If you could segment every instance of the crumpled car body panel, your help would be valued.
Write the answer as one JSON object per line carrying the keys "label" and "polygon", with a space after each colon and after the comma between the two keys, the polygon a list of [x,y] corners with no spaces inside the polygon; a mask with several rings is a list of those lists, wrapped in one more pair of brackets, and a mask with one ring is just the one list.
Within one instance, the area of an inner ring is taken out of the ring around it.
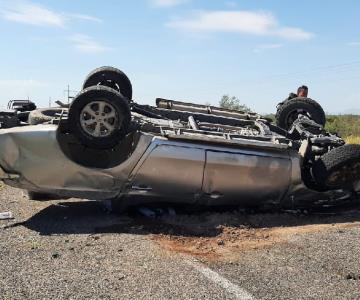
{"label": "crumpled car body panel", "polygon": [[142,136],[131,158],[115,168],[107,169],[103,169],[87,168],[75,163],[67,157],[62,151],[57,141],[56,134],[57,125],[37,125],[35,126],[17,127],[0,131],[0,165],[6,173],[15,174],[20,176],[15,179],[4,179],[4,182],[13,186],[33,191],[44,192],[66,196],[79,197],[84,197],[92,199],[108,199],[117,196],[131,171],[145,151],[151,141],[151,136]]}
{"label": "crumpled car body panel", "polygon": [[62,196],[101,200],[119,198],[123,196],[131,196],[135,204],[138,199],[155,198],[169,202],[182,202],[209,205],[257,205],[261,203],[281,204],[293,202],[298,198],[313,200],[319,198],[326,198],[325,194],[309,190],[303,183],[301,177],[301,157],[297,152],[282,145],[259,141],[240,141],[236,143],[218,144],[195,139],[167,138],[142,132],[133,153],[126,160],[112,168],[88,168],[74,162],[64,154],[57,140],[57,125],[37,125],[0,130],[0,177],[6,184],[23,189]]}

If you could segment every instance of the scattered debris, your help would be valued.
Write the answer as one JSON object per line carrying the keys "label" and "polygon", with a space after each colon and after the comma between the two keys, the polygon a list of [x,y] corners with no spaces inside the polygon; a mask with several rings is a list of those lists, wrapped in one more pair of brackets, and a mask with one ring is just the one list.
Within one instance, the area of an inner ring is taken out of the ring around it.
{"label": "scattered debris", "polygon": [[216,243],[220,246],[226,245],[224,244],[226,243],[222,240],[220,240]]}
{"label": "scattered debris", "polygon": [[36,250],[40,248],[40,243],[36,241],[32,240],[30,241],[31,249],[32,250]]}
{"label": "scattered debris", "polygon": [[60,256],[60,254],[56,252],[52,254],[52,258],[55,259],[59,258]]}
{"label": "scattered debris", "polygon": [[345,278],[348,280],[360,280],[360,274],[350,273],[348,274],[347,274]]}
{"label": "scattered debris", "polygon": [[2,220],[13,219],[13,215],[12,212],[8,211],[9,212],[1,212],[0,215],[0,220]]}

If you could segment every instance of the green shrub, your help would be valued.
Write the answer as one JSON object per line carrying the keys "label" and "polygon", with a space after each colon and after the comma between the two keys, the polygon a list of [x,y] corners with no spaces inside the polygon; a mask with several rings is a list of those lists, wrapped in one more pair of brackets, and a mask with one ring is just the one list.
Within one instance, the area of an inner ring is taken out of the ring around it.
{"label": "green shrub", "polygon": [[327,121],[325,127],[326,129],[332,133],[336,133],[340,135],[342,137],[356,136],[360,136],[360,116],[358,115],[329,115],[326,117]]}
{"label": "green shrub", "polygon": [[222,108],[224,108],[232,110],[236,110],[246,112],[251,112],[251,109],[244,104],[241,104],[240,100],[236,97],[235,96],[223,95],[223,96],[219,102],[219,106]]}

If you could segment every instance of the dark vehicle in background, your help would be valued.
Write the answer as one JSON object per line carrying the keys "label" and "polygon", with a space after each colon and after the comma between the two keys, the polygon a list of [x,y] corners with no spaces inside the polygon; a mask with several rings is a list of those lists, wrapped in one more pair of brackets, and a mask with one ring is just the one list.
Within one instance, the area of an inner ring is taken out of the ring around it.
{"label": "dark vehicle in background", "polygon": [[28,115],[39,113],[43,115],[50,114],[49,119],[36,126],[26,126],[0,130],[0,178],[7,184],[30,191],[33,196],[55,195],[59,197],[75,197],[99,200],[110,199],[115,203],[125,206],[146,202],[174,202],[198,205],[241,205],[248,206],[273,205],[281,207],[327,199],[344,199],[358,194],[360,186],[360,145],[346,145],[343,139],[324,130],[325,115],[320,105],[314,100],[307,98],[296,98],[285,101],[278,109],[276,116],[276,124],[258,114],[229,110],[217,107],[158,98],[155,106],[139,104],[132,99],[132,83],[122,71],[111,67],[101,67],[91,72],[84,81],[83,89],[74,99],[69,108],[34,110]]}
{"label": "dark vehicle in background", "polygon": [[29,100],[9,100],[7,108],[10,110],[15,110],[13,111],[23,112],[35,110],[37,108],[34,102],[33,102]]}
{"label": "dark vehicle in background", "polygon": [[37,108],[34,102],[27,100],[9,100],[6,110],[0,110],[0,128],[9,128],[22,125],[27,125],[28,117],[29,113]]}

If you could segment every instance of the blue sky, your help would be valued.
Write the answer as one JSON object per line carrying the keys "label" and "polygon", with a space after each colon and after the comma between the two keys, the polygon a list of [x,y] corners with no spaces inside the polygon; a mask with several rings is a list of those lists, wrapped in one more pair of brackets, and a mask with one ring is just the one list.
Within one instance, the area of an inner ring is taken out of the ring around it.
{"label": "blue sky", "polygon": [[151,0],[123,1],[119,0],[97,1],[93,0],[61,1],[0,1],[0,84],[1,96],[0,104],[3,108],[9,99],[21,99],[29,97],[41,106],[47,106],[50,96],[52,101],[65,98],[64,90],[69,83],[72,90],[80,90],[85,75],[94,68],[105,65],[115,66],[126,72],[132,81],[134,89],[134,98],[140,103],[153,104],[156,97],[161,97],[216,105],[223,94],[235,95],[244,103],[259,113],[274,112],[276,104],[299,86],[305,84],[309,86],[311,97],[319,101],[327,112],[360,112],[360,2],[354,0],[334,1],[236,0],[232,1],[214,0]]}

